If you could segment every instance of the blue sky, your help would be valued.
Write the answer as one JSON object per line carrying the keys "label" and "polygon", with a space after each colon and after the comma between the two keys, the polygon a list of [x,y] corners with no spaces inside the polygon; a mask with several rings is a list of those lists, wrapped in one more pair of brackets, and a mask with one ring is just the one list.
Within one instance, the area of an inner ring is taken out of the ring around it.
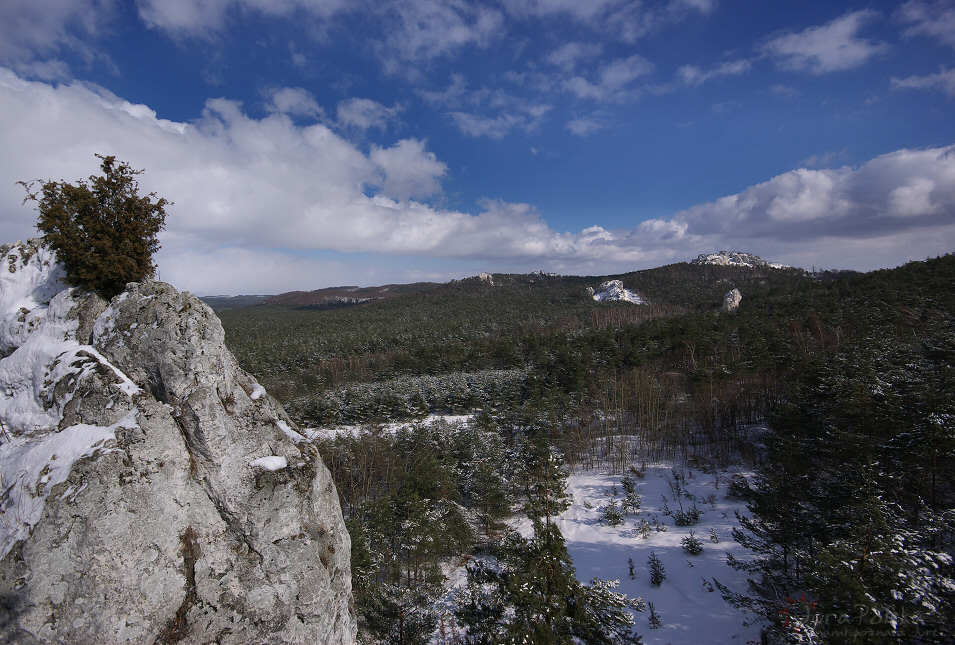
{"label": "blue sky", "polygon": [[488,0],[136,0],[0,0],[0,224],[5,242],[33,235],[36,215],[15,181],[34,178],[75,180],[98,171],[97,154],[112,154],[144,170],[140,187],[172,200],[158,258],[161,279],[200,294],[272,293],[329,286],[451,279],[488,271],[605,275],[690,259],[703,252],[738,249],[797,266],[869,270],[955,250],[955,1],[773,3],[719,0]]}

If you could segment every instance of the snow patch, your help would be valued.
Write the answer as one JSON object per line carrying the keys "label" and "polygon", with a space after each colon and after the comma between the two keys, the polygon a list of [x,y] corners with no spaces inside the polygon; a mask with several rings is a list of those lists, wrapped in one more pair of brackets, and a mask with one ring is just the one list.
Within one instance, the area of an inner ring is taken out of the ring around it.
{"label": "snow patch", "polygon": [[252,468],[257,468],[268,471],[276,471],[286,468],[288,464],[286,458],[281,456],[263,456],[248,463]]}
{"label": "snow patch", "polygon": [[[609,502],[608,492],[616,485],[618,506],[623,494],[621,483],[623,475],[610,475],[595,471],[572,474],[568,479],[567,490],[573,500],[572,505],[556,522],[563,535],[579,580],[588,581],[595,577],[620,581],[618,592],[653,603],[663,623],[659,629],[651,629],[648,622],[649,612],[633,612],[636,631],[647,645],[695,645],[699,643],[743,643],[758,639],[760,624],[727,603],[712,584],[714,578],[736,591],[746,590],[746,574],[730,567],[725,560],[728,555],[747,560],[751,554],[733,539],[732,530],[738,526],[734,512],[746,512],[744,503],[727,500],[725,495],[732,472],[707,473],[698,470],[680,469],[677,475],[684,478],[682,499],[676,500],[671,486],[676,472],[671,464],[656,464],[645,468],[635,487],[641,501],[640,513],[626,516],[624,524],[614,527],[601,521],[604,508]],[[686,507],[695,502],[703,511],[698,524],[688,527],[678,527],[666,512]],[[647,562],[652,551],[665,567],[666,580],[658,587],[651,585]],[[705,544],[702,553],[691,556],[682,549],[682,540],[692,531]],[[642,518],[666,527],[664,531],[652,530],[644,538],[637,527]],[[629,575],[629,560],[634,564],[634,578]],[[719,542],[710,541],[714,534]]]}
{"label": "snow patch", "polygon": [[291,428],[286,422],[282,420],[278,420],[276,423],[277,425],[293,442],[298,443],[305,441],[308,441],[306,437],[291,429]]}
{"label": "snow patch", "polygon": [[251,394],[249,395],[251,400],[258,400],[266,395],[266,389],[260,383],[256,383]]}

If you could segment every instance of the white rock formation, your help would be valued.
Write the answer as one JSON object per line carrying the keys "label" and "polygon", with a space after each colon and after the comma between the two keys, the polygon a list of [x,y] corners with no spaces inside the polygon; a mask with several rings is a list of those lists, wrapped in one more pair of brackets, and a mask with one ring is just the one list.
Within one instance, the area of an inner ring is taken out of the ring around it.
{"label": "white rock formation", "polygon": [[131,285],[111,302],[63,287],[52,253],[34,243],[0,247],[0,479],[0,643],[351,643],[357,638],[351,592],[350,547],[334,485],[316,450],[300,436],[283,410],[235,361],[223,344],[223,329],[211,309],[196,298],[157,281]]}
{"label": "white rock formation", "polygon": [[734,289],[726,294],[723,301],[722,310],[727,311],[732,311],[738,308],[742,298],[741,292],[737,289]]}
{"label": "white rock formation", "polygon": [[637,304],[645,304],[645,302],[638,293],[625,288],[621,280],[611,280],[603,282],[597,289],[588,287],[588,292],[596,302],[611,302],[615,301],[626,302]]}
{"label": "white rock formation", "polygon": [[720,251],[719,253],[701,254],[695,259],[691,261],[691,264],[703,264],[723,266],[752,267],[750,268],[763,267],[781,269],[792,268],[785,265],[766,261],[755,255],[747,253]]}

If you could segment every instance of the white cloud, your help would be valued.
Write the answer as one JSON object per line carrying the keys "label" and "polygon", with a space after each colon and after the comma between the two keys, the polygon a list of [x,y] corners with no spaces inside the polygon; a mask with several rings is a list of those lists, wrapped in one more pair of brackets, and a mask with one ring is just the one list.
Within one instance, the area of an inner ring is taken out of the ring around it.
{"label": "white cloud", "polygon": [[544,59],[549,63],[564,70],[566,72],[572,72],[576,69],[579,62],[585,62],[590,61],[600,56],[603,50],[603,46],[598,43],[591,43],[569,42],[559,47],[548,54]]}
{"label": "white cloud", "polygon": [[468,111],[458,110],[448,112],[447,115],[458,129],[465,135],[473,137],[484,137],[499,140],[514,130],[529,132],[534,131],[552,108],[550,104],[533,102],[502,90],[493,90],[486,88],[469,92],[465,91],[463,85],[455,93],[456,102],[467,104],[472,109]]}
{"label": "white cloud", "polygon": [[897,16],[901,21],[910,25],[904,30],[904,34],[908,36],[922,35],[934,38],[946,45],[955,48],[955,4],[949,0],[937,0],[933,2],[925,2],[921,0],[909,0],[899,10]]}
{"label": "white cloud", "polygon": [[[671,221],[686,225],[686,235],[717,239],[731,246],[731,240],[757,240],[776,247],[830,243],[832,259],[838,259],[838,244],[857,240],[891,238],[897,235],[915,234],[919,230],[937,246],[955,246],[955,220],[944,215],[955,211],[955,147],[945,149],[901,150],[878,157],[856,169],[846,168],[823,170],[798,169],[714,202],[698,205],[674,215]],[[862,258],[854,258],[858,266],[872,266]]]}
{"label": "white cloud", "polygon": [[879,14],[871,10],[862,10],[849,13],[822,26],[812,27],[799,32],[778,36],[763,46],[764,51],[777,59],[779,66],[784,69],[820,74],[857,68],[872,58],[885,53],[888,48],[887,44],[862,38],[858,34],[864,25],[876,19]]}
{"label": "white cloud", "polygon": [[175,37],[187,36],[194,37],[206,37],[225,28],[229,13],[242,11],[274,16],[289,16],[299,11],[316,18],[325,19],[342,10],[350,8],[346,0],[137,0],[139,15],[147,26],[166,32]]}
{"label": "white cloud", "polygon": [[924,76],[913,76],[903,79],[892,78],[892,86],[897,89],[910,89],[937,90],[942,92],[951,97],[955,97],[955,68],[949,70],[944,69],[935,74]]}
{"label": "white cloud", "polygon": [[473,137],[485,137],[496,140],[501,140],[514,129],[523,127],[527,121],[518,114],[504,114],[492,117],[470,113],[456,111],[448,113],[456,127],[465,135]]}
{"label": "white cloud", "polygon": [[752,65],[751,61],[746,59],[740,59],[732,61],[727,61],[720,64],[714,68],[709,70],[704,70],[692,65],[685,65],[679,68],[677,72],[677,76],[682,84],[687,85],[700,85],[708,81],[729,76],[735,76],[745,74],[751,69]]}
{"label": "white cloud", "polygon": [[680,21],[695,13],[706,14],[711,12],[716,4],[715,0],[673,0],[660,6],[651,7],[644,3],[629,0],[504,0],[504,5],[508,13],[520,18],[533,17],[545,19],[556,17],[568,18],[589,27],[604,37],[609,36],[628,43],[633,43],[653,29]]}
{"label": "white cloud", "polygon": [[98,57],[96,50],[87,41],[100,35],[110,27],[114,12],[112,0],[4,0],[0,15],[0,64],[5,64],[30,73],[37,77],[49,79],[62,79],[68,76],[67,66],[58,60],[45,58],[65,49],[72,50],[88,60]]}
{"label": "white cloud", "polygon": [[413,139],[403,139],[390,148],[374,147],[369,156],[370,160],[381,168],[384,176],[383,189],[387,196],[400,200],[429,198],[439,192],[441,187],[441,178],[446,175],[447,166],[438,160],[434,153],[425,150],[426,142]]}
{"label": "white cloud", "polygon": [[395,121],[402,109],[399,105],[389,108],[373,100],[362,98],[352,98],[338,102],[337,113],[339,125],[366,130],[372,128],[376,128],[383,131],[387,129],[389,123]]}
{"label": "white cloud", "polygon": [[317,102],[312,94],[299,86],[295,88],[287,87],[273,90],[266,108],[271,112],[296,116],[304,116],[319,119],[324,117],[324,110]]}
{"label": "white cloud", "polygon": [[[146,172],[140,178],[141,190],[172,199],[159,260],[161,277],[196,293],[273,291],[341,283],[351,270],[368,283],[397,281],[411,274],[407,267],[429,265],[435,272],[464,257],[477,264],[578,273],[620,271],[692,257],[699,252],[723,248],[745,248],[779,261],[796,262],[811,250],[810,263],[866,269],[904,261],[909,253],[943,253],[955,247],[955,149],[899,150],[876,158],[858,168],[794,170],[732,195],[621,231],[590,226],[579,232],[556,233],[533,206],[486,199],[477,214],[439,208],[420,200],[439,193],[446,167],[420,140],[406,139],[365,153],[320,122],[303,127],[279,111],[259,119],[248,116],[238,103],[223,99],[209,100],[202,118],[192,124],[161,120],[150,107],[130,103],[98,87],[78,83],[58,85],[23,80],[8,69],[0,69],[0,213],[0,228],[10,241],[34,234],[35,212],[22,204],[23,190],[13,182],[37,178],[76,180],[97,171],[94,153],[113,154]],[[380,194],[367,196],[368,186],[381,186]]]}
{"label": "white cloud", "polygon": [[504,17],[499,10],[460,0],[396,0],[375,6],[388,30],[385,37],[377,43],[379,57],[386,71],[397,74],[412,74],[416,71],[414,67],[408,69],[408,63],[426,63],[434,59],[459,53],[465,46],[485,47],[504,34]]}
{"label": "white cloud", "polygon": [[591,116],[586,117],[579,117],[572,120],[565,125],[566,129],[576,136],[584,137],[607,127],[606,123],[597,117]]}
{"label": "white cloud", "polygon": [[653,64],[641,56],[636,55],[621,59],[616,59],[602,65],[593,81],[578,75],[566,80],[563,88],[582,99],[601,100],[621,100],[633,94],[634,90],[630,86],[633,81],[652,72],[654,68]]}

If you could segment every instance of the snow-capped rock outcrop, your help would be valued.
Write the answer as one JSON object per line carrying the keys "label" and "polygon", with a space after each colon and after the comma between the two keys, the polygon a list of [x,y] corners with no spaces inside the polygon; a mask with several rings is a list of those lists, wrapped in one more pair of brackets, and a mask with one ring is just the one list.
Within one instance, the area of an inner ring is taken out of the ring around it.
{"label": "snow-capped rock outcrop", "polygon": [[738,308],[742,299],[742,295],[739,289],[734,289],[725,295],[722,306],[722,310],[727,311],[733,311]]}
{"label": "snow-capped rock outcrop", "polygon": [[621,280],[610,280],[602,283],[595,289],[588,286],[587,290],[594,300],[600,302],[629,302],[635,304],[646,304],[645,302],[637,292],[626,289]]}
{"label": "snow-capped rock outcrop", "polygon": [[785,265],[766,261],[753,254],[737,252],[720,251],[719,253],[701,254],[695,259],[691,261],[691,264],[703,264],[723,266],[751,267],[752,268],[763,267],[779,269],[792,268]]}
{"label": "snow-capped rock outcrop", "polygon": [[299,434],[280,406],[238,365],[224,346],[222,326],[209,308],[193,296],[154,280],[132,285],[111,301],[63,287],[53,253],[34,242],[0,247],[0,479],[0,643],[349,643],[357,636],[350,581],[350,545],[333,482],[318,453]]}

